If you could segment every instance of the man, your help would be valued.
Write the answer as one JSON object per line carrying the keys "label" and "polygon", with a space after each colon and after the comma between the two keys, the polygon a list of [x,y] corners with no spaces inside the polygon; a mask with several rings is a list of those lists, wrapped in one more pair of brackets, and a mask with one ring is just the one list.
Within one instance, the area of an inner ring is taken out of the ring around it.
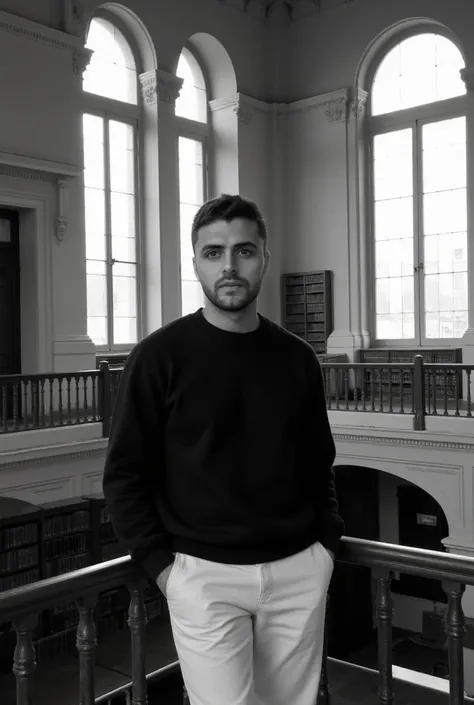
{"label": "man", "polygon": [[339,516],[332,468],[335,450],[326,411],[322,377],[316,355],[308,344],[257,313],[257,297],[270,261],[265,223],[256,205],[238,196],[223,195],[202,205],[192,224],[193,264],[207,301],[203,308],[154,332],[135,347],[126,364],[116,399],[103,485],[113,525],[120,541],[167,596],[173,635],[191,705],[315,705],[321,666],[326,595],[343,524]]}

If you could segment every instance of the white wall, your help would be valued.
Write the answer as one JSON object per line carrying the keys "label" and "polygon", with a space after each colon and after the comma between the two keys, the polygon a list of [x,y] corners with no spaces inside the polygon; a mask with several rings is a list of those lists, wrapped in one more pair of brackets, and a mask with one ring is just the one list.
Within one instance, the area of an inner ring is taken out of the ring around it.
{"label": "white wall", "polygon": [[[31,191],[30,171],[52,183],[45,207],[48,213],[43,254],[50,263],[50,282],[43,292],[30,275],[32,257],[27,243],[31,235],[27,227],[21,228],[22,328],[25,350],[23,356],[24,371],[71,371],[95,367],[95,349],[87,335],[83,188],[81,170],[83,165],[81,116],[84,108],[81,72],[74,72],[75,53],[82,47],[87,25],[100,3],[89,1],[80,4],[80,17],[66,17],[61,9],[63,4],[42,0],[0,1],[0,84],[4,101],[0,117],[0,175],[2,164],[16,177],[12,191]],[[146,0],[129,0],[116,11],[135,45],[139,73],[156,69],[174,74],[183,44],[196,33],[205,57],[206,51],[204,30],[209,36],[209,54],[218,60],[224,51],[230,62],[212,66],[209,100],[226,98],[237,103],[240,94],[265,99],[266,65],[269,50],[264,23],[211,0],[161,0],[151,3]],[[173,241],[178,240],[177,205],[165,189],[171,178],[169,168],[156,175],[156,160],[146,165],[150,188],[145,195],[145,253],[152,255],[145,268],[144,334],[178,316],[176,284],[179,274],[179,252]],[[243,125],[241,144],[237,142],[227,184],[256,200],[269,219],[267,116],[263,113],[250,124]],[[67,233],[60,243],[55,236],[59,202],[56,180],[69,166],[80,175],[68,181],[67,204]],[[265,290],[261,306],[262,313],[273,315],[279,275],[278,258]],[[38,352],[41,321],[37,322],[35,339],[34,308],[39,305],[45,306],[50,319],[45,354]],[[145,143],[147,149],[157,149],[164,161],[167,146],[174,137],[172,123],[168,120],[167,129]],[[147,116],[148,135],[158,123]],[[11,165],[12,155],[20,155],[20,165]],[[164,100],[158,107],[158,114],[164,115]],[[237,118],[233,112],[233,129],[237,134]],[[156,262],[161,252],[165,261]]]}
{"label": "white wall", "polygon": [[[296,271],[304,263],[304,269],[330,269],[334,271],[334,333],[328,344],[329,352],[345,352],[350,356],[369,343],[369,316],[371,305],[366,289],[367,271],[367,225],[364,221],[358,187],[359,169],[357,155],[359,142],[363,137],[363,117],[355,119],[360,93],[352,91],[362,87],[356,79],[361,61],[374,53],[377,37],[398,23],[406,28],[412,18],[426,18],[435,27],[443,26],[463,48],[467,67],[474,67],[474,4],[461,0],[402,0],[395,2],[364,0],[342,5],[338,0],[328,0],[324,5],[325,11],[289,25],[285,35],[285,57],[279,89],[280,100],[300,105],[300,109],[289,116],[283,175],[285,199],[285,231],[292,236],[285,238],[283,271]],[[334,110],[342,92],[357,99],[338,115]],[[472,359],[470,338],[464,341],[466,363]],[[474,169],[472,153],[468,161],[470,170]],[[470,267],[474,266],[474,254],[470,253]],[[474,306],[471,286],[470,307]],[[314,104],[305,106],[303,98]],[[471,189],[469,201],[474,201]]]}

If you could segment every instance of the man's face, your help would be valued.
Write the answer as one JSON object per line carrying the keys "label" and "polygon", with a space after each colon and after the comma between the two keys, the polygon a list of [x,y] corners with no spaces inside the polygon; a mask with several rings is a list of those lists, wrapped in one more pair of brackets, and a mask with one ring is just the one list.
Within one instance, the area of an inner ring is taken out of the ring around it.
{"label": "man's face", "polygon": [[195,272],[205,295],[214,306],[223,311],[241,311],[250,305],[257,297],[269,262],[269,253],[265,249],[263,240],[259,236],[257,222],[237,217],[229,222],[218,220],[199,229],[193,261]]}

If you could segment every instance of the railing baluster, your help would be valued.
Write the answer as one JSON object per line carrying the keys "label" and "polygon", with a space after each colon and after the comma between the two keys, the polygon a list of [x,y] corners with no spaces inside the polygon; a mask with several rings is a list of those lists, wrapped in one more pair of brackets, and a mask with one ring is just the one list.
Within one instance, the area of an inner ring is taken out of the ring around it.
{"label": "railing baluster", "polygon": [[8,432],[8,421],[7,398],[7,383],[2,383],[2,410],[3,428],[4,432]]}
{"label": "railing baluster", "polygon": [[44,428],[45,422],[45,390],[44,392],[45,384],[45,379],[41,379],[40,382],[40,388],[39,392],[40,400],[40,406],[41,424]]}
{"label": "railing baluster", "polygon": [[58,401],[59,411],[59,425],[62,426],[63,424],[63,397],[62,399],[63,391],[63,377],[59,375],[58,379],[59,395]]}
{"label": "railing baluster", "polygon": [[94,375],[91,377],[92,387],[92,417],[94,421],[98,421],[97,410],[97,377],[98,376]]}
{"label": "railing baluster", "polygon": [[400,411],[402,414],[405,413],[404,400],[404,387],[405,371],[402,367],[399,371],[399,375],[400,397]]}
{"label": "railing baluster", "polygon": [[79,393],[79,375],[75,374],[74,376],[76,391],[75,404],[76,418],[74,422],[79,423],[80,418]]}
{"label": "railing baluster", "polygon": [[384,705],[391,705],[393,701],[392,649],[392,631],[393,603],[391,589],[392,574],[390,570],[382,569],[376,569],[374,575],[377,579],[376,615],[377,619],[378,643],[378,652],[379,686],[378,690],[380,702]]}
{"label": "railing baluster", "polygon": [[37,615],[27,615],[13,620],[13,625],[16,632],[16,643],[13,660],[13,671],[16,681],[16,705],[33,705],[34,697],[34,685],[33,680],[36,667],[36,654],[32,636],[33,630],[37,623]]}
{"label": "railing baluster", "polygon": [[84,422],[87,422],[88,418],[88,398],[87,391],[88,375],[83,375],[83,386],[84,408]]}
{"label": "railing baluster", "polygon": [[71,396],[71,377],[69,374],[67,377],[67,408],[68,420],[68,424],[71,425],[72,421],[72,417]]}
{"label": "railing baluster", "polygon": [[323,652],[322,657],[320,678],[316,705],[330,705],[331,697],[331,692],[329,686],[327,665],[328,655],[328,646],[327,633],[328,625],[329,603],[330,598],[328,594],[327,600],[323,641]]}
{"label": "railing baluster", "polygon": [[132,705],[147,705],[147,695],[146,670],[145,635],[147,620],[146,607],[144,601],[144,586],[137,583],[128,585],[130,596],[130,600],[128,616],[128,624],[130,629],[131,643],[132,671]]}
{"label": "railing baluster", "polygon": [[349,408],[349,373],[346,367],[342,370],[343,372],[344,385],[345,405],[345,409],[348,410]]}
{"label": "railing baluster", "polygon": [[23,421],[24,429],[28,429],[30,424],[29,425],[28,396],[28,383],[27,379],[22,381],[23,389]]}
{"label": "railing baluster", "polygon": [[448,371],[445,369],[441,371],[445,374],[443,374],[443,380],[444,402],[444,415],[447,416],[448,414],[448,397],[449,399],[448,390],[448,386],[449,380]]}
{"label": "railing baluster", "polygon": [[81,598],[77,600],[77,606],[79,613],[79,621],[76,634],[76,644],[79,655],[79,705],[94,705],[95,698],[94,675],[94,658],[97,645],[97,637],[93,611],[96,600],[96,596],[93,597]]}
{"label": "railing baluster", "polygon": [[18,418],[19,414],[18,403],[18,382],[13,383],[13,430],[17,431],[18,427]]}
{"label": "railing baluster", "polygon": [[392,389],[393,381],[393,372],[392,368],[388,368],[388,387],[389,405],[388,412],[391,413],[393,412],[393,387]]}
{"label": "railing baluster", "polygon": [[[471,388],[471,369],[466,369],[467,381],[467,416],[472,418],[472,404],[471,393],[472,395]],[[459,400],[458,387],[459,382],[457,382],[456,389],[456,397],[457,405],[459,405],[458,398]],[[462,371],[461,374],[461,389],[463,384],[462,375]]]}
{"label": "railing baluster", "polygon": [[449,674],[450,686],[450,692],[449,699],[450,705],[462,705],[464,702],[464,673],[463,638],[465,631],[465,619],[461,601],[466,586],[460,583],[448,582],[443,582],[442,586],[448,598],[448,604],[445,627],[448,643]]}
{"label": "railing baluster", "polygon": [[54,426],[54,414],[53,397],[53,393],[54,377],[50,376],[48,377],[49,389],[49,424],[51,427]]}

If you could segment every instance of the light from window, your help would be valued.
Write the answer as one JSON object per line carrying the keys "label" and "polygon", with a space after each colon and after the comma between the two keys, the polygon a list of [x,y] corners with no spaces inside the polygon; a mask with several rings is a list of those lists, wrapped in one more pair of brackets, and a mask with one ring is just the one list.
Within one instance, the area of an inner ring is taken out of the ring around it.
{"label": "light from window", "polygon": [[83,77],[83,89],[97,95],[137,105],[137,82],[136,67],[133,55],[127,42],[122,33],[110,22],[102,18],[94,18],[91,23],[87,39],[86,47],[93,50],[93,55]]}
{"label": "light from window", "polygon": [[375,276],[376,320],[376,339],[410,339],[414,337],[413,217],[412,135],[410,128],[374,136],[374,162],[373,166],[374,180]]}
{"label": "light from window", "polygon": [[179,137],[179,190],[180,212],[181,308],[181,312],[183,316],[195,311],[203,305],[204,298],[201,286],[196,277],[192,263],[193,253],[191,238],[192,221],[197,211],[204,201],[204,179],[203,156],[203,146],[202,141]]}
{"label": "light from window", "polygon": [[200,122],[207,123],[207,100],[205,83],[201,68],[191,52],[187,49],[183,49],[178,63],[177,72],[177,76],[183,79],[183,83],[179,97],[176,101],[175,108],[175,115]]}
{"label": "light from window", "polygon": [[434,123],[422,125],[423,165],[424,304],[425,312],[426,337],[433,339],[458,338],[463,337],[468,325],[467,219],[466,184],[466,122],[464,116]]}
{"label": "light from window", "polygon": [[86,236],[87,306],[88,334],[97,346],[133,345],[137,340],[136,253],[135,190],[135,149],[134,128],[126,123],[86,113],[83,120],[85,172],[85,214]]}
{"label": "light from window", "polygon": [[464,61],[460,51],[450,40],[441,35],[429,33],[413,36],[401,42],[388,53],[378,68],[373,84],[371,100],[373,115],[384,114],[466,94],[466,87],[460,75],[460,71],[464,66]]}

